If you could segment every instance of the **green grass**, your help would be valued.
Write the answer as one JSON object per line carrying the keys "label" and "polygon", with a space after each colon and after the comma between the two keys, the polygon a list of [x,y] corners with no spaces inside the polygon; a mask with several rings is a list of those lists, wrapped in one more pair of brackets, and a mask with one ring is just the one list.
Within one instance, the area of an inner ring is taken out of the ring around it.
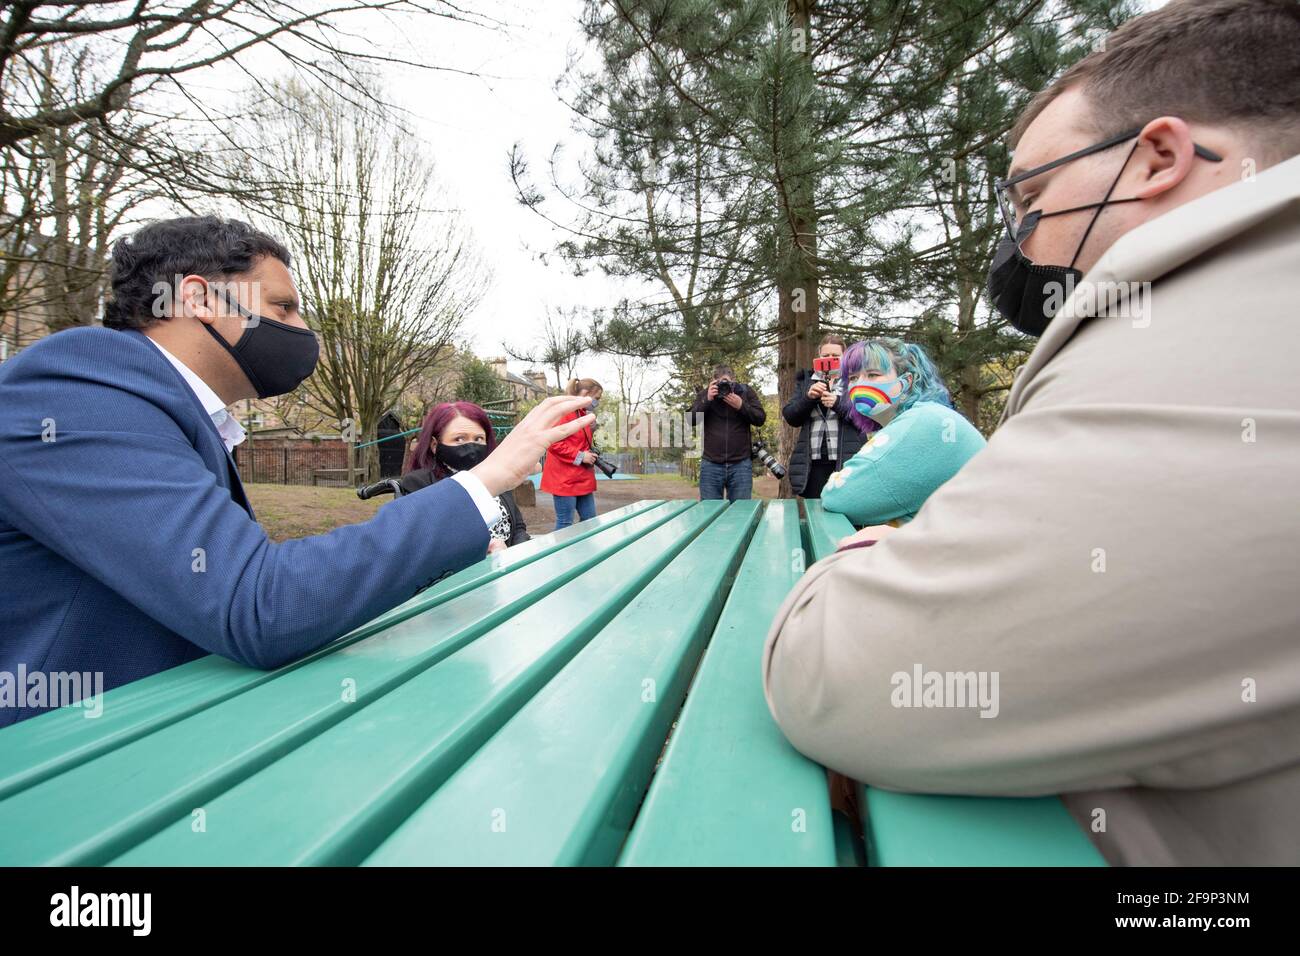
{"label": "green grass", "polygon": [[244,485],[256,515],[272,540],[279,541],[324,533],[336,527],[368,520],[389,497],[360,501],[353,488],[321,487],[256,483]]}

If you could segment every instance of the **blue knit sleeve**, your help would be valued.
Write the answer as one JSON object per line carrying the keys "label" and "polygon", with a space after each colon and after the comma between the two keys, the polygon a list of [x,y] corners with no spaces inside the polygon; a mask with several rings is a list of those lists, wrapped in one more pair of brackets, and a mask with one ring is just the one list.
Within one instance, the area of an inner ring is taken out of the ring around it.
{"label": "blue knit sleeve", "polygon": [[910,520],[934,491],[950,478],[986,443],[976,429],[955,410],[936,403],[921,402],[899,415],[884,428],[872,435],[860,451],[847,461],[841,470],[831,475],[821,495],[826,510],[846,514],[857,526],[879,524],[894,520]]}

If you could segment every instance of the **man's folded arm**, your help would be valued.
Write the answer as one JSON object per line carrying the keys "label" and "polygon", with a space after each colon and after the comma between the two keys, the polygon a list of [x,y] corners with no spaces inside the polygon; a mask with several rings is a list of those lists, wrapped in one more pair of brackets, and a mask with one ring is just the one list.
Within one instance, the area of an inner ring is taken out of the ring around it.
{"label": "man's folded arm", "polygon": [[[1128,409],[1129,423],[1110,410],[1083,408],[1017,416],[923,507],[915,520],[873,547],[842,552],[814,565],[789,595],[770,630],[762,664],[766,694],[775,719],[795,746],[824,765],[874,786],[922,792],[1023,795],[1129,786],[1210,787],[1300,759],[1300,649],[1294,638],[1294,593],[1288,578],[1295,530],[1232,429],[1197,426],[1198,442]],[[1204,483],[1164,495],[1164,475],[1204,473]],[[1227,579],[1211,558],[1220,553],[1252,556]],[[1217,541],[1207,541],[1199,518],[1217,512],[1234,516],[1215,525]],[[1014,495],[1005,479],[1017,475]]]}
{"label": "man's folded arm", "polygon": [[270,668],[292,661],[411,597],[421,585],[484,557],[488,541],[487,526],[469,491],[450,480],[385,504],[371,520],[307,538],[275,544],[218,483],[182,435],[131,431],[60,431],[53,442],[9,435],[0,447],[0,505],[18,528],[108,586],[160,623],[206,650],[255,667]]}

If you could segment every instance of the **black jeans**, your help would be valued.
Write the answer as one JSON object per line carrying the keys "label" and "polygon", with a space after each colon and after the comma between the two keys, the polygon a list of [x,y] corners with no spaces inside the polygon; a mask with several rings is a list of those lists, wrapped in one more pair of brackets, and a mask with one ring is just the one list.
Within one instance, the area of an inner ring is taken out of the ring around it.
{"label": "black jeans", "polygon": [[800,496],[805,499],[818,499],[829,477],[835,470],[838,462],[834,460],[815,459],[810,461],[807,481],[804,489]]}

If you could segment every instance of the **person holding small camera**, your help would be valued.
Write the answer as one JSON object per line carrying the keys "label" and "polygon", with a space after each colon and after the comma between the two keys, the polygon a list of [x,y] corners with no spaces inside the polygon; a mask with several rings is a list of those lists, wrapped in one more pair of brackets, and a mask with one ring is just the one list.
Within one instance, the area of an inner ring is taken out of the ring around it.
{"label": "person holding small camera", "polygon": [[699,484],[700,500],[721,500],[725,491],[728,501],[747,500],[752,497],[752,427],[762,427],[766,419],[766,413],[755,390],[735,381],[734,370],[721,364],[714,369],[713,379],[707,387],[700,390],[690,412],[703,415],[703,444]]}
{"label": "person holding small camera", "polygon": [[840,364],[845,348],[845,341],[837,335],[826,335],[818,346],[818,358],[813,370],[802,370],[797,374],[794,394],[782,410],[782,416],[791,427],[800,429],[789,464],[789,475],[792,493],[806,499],[818,499],[829,477],[860,450],[864,441],[864,434],[849,418],[847,409],[839,400],[842,396]]}
{"label": "person holding small camera", "polygon": [[[549,447],[543,466],[540,490],[552,495],[556,514],[555,531],[573,525],[575,509],[580,521],[594,518],[596,514],[595,494],[596,488],[595,468],[598,456],[593,447],[593,428],[588,425]],[[588,378],[570,380],[565,391],[569,396],[587,396],[593,400],[588,412],[596,412],[603,389],[596,380]]]}

